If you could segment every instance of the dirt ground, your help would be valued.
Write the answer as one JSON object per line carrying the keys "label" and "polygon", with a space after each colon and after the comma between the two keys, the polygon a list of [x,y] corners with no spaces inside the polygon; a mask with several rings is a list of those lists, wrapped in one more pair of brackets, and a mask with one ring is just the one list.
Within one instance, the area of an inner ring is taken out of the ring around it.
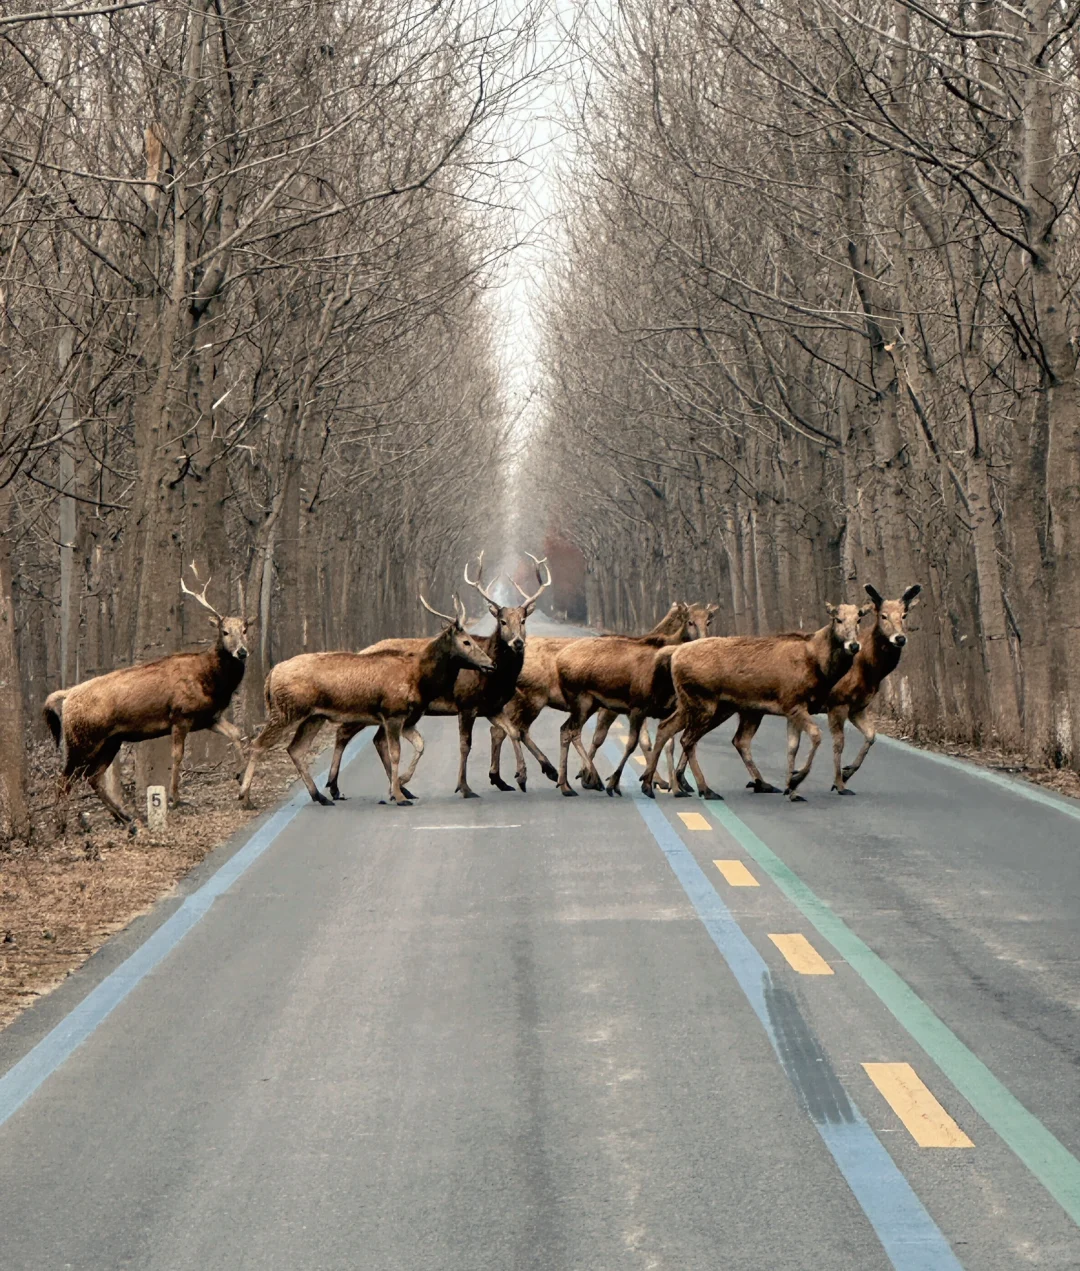
{"label": "dirt ground", "polygon": [[[257,814],[239,808],[233,761],[222,765],[186,763],[180,794],[186,805],[170,812],[167,832],[156,838],[143,826],[132,840],[84,786],[71,800],[67,835],[59,839],[51,831],[57,759],[51,743],[32,748],[30,801],[34,812],[35,840],[31,845],[0,846],[0,1028],[80,966],[109,936],[146,911],[210,852]],[[261,809],[277,801],[297,777],[294,767],[282,749],[261,764],[252,797]],[[132,787],[124,781],[130,806]]]}
{"label": "dirt ground", "polygon": [[[76,969],[109,937],[168,893],[193,866],[257,814],[239,808],[232,765],[186,765],[181,794],[188,805],[171,813],[167,833],[156,840],[144,827],[135,839],[129,839],[88,791],[72,800],[68,834],[59,840],[49,835],[56,764],[55,749],[45,744],[33,750],[31,802],[36,811],[37,841],[28,847],[0,848],[0,1028]],[[1047,787],[1059,793],[1080,798],[1080,773],[1030,767],[1017,757],[997,750],[938,744],[932,748]],[[263,763],[254,793],[260,808],[276,801],[295,780],[295,771],[284,751],[278,750]],[[881,718],[878,728],[896,738],[912,740],[896,722]]]}

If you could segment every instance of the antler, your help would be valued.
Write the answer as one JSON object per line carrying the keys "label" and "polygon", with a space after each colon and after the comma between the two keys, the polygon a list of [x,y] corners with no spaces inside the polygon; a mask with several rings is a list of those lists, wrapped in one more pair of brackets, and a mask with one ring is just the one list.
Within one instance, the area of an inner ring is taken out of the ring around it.
{"label": "antler", "polygon": [[498,603],[495,599],[484,587],[482,583],[483,551],[481,551],[478,560],[478,568],[477,577],[475,581],[469,577],[467,563],[464,572],[464,576],[466,583],[475,588],[484,599],[491,605],[498,607]]}
{"label": "antler", "polygon": [[[209,602],[206,597],[206,592],[211,580],[209,576],[203,585],[201,594],[196,592],[187,587],[181,575],[180,585],[183,593],[192,597],[220,621],[224,621],[222,616]],[[194,560],[190,567],[196,582],[201,584],[202,580],[199,575]]]}
{"label": "antler", "polygon": [[[538,591],[531,595],[527,595],[522,588],[518,588],[523,598],[525,606],[535,603],[546,588],[552,584],[552,578],[549,566],[547,564],[547,558],[538,559],[530,553],[526,552],[535,565],[537,581],[541,584]],[[541,572],[542,565],[547,575],[546,580]]]}
{"label": "antler", "polygon": [[466,615],[466,610],[456,593],[452,596],[457,616],[448,615],[437,610],[428,603],[421,592],[419,596],[422,605],[433,615],[452,625],[463,625]]}

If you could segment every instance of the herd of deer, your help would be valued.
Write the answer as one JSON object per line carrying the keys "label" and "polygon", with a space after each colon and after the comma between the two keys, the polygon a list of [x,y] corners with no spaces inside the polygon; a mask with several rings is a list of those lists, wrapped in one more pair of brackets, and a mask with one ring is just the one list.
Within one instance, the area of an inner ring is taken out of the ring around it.
{"label": "herd of deer", "polygon": [[[513,789],[500,776],[501,747],[508,736],[515,750],[517,787],[526,790],[525,745],[565,796],[575,795],[567,771],[571,744],[581,757],[582,787],[618,795],[623,768],[640,743],[646,760],[641,789],[651,797],[657,784],[681,797],[695,793],[684,773],[689,763],[701,796],[715,799],[695,754],[701,738],[732,715],[739,715],[734,742],[757,792],[773,792],[753,760],[750,743],[766,713],[788,719],[786,795],[796,801],[822,737],[812,715],[827,712],[833,739],[836,792],[847,795],[846,782],[862,764],[876,735],[867,710],[899,660],[906,640],[904,621],[921,588],[911,585],[898,600],[886,600],[868,584],[869,605],[827,605],[829,621],[818,630],[757,637],[708,636],[717,605],[675,602],[654,629],[640,636],[526,637],[526,622],[552,578],[545,561],[533,557],[539,589],[515,606],[500,605],[484,584],[482,553],[474,580],[465,568],[464,579],[486,601],[496,629],[482,638],[467,631],[465,606],[454,595],[455,615],[439,613],[420,595],[423,606],[447,625],[435,638],[386,639],[360,652],[303,653],[273,667],[265,682],[266,723],[245,757],[241,732],[223,716],[245,672],[247,619],[218,614],[202,591],[180,588],[209,611],[218,636],[210,652],[180,653],[106,674],[49,695],[43,712],[63,757],[57,804],[61,832],[72,781],[85,778],[114,817],[134,830],[134,820],[104,778],[122,743],[172,736],[171,802],[176,803],[186,736],[207,729],[228,737],[240,757],[240,800],[247,807],[257,762],[272,747],[291,736],[287,750],[313,800],[324,805],[342,797],[337,780],[348,740],[370,725],[394,803],[406,807],[413,796],[407,788],[425,747],[416,726],[423,714],[458,716],[460,749],[457,794],[475,798],[466,775],[474,724],[479,716],[491,722],[490,782],[502,791]],[[558,772],[530,736],[530,727],[545,707],[565,712]],[[312,742],[327,720],[338,727],[326,795],[316,787],[308,763]],[[620,713],[630,720],[622,759],[605,785],[594,764],[594,756]],[[848,720],[863,734],[863,745],[853,765],[843,766],[844,726]],[[797,771],[795,764],[803,732],[811,738],[809,756]],[[400,771],[402,737],[415,748],[407,772]],[[582,740],[583,725],[596,713],[598,722],[588,750]],[[655,775],[664,748],[668,752],[669,782]],[[653,745],[644,726],[649,718],[661,721]],[[870,631],[860,634],[861,620],[873,611]],[[674,762],[674,738],[681,734],[680,761]]]}

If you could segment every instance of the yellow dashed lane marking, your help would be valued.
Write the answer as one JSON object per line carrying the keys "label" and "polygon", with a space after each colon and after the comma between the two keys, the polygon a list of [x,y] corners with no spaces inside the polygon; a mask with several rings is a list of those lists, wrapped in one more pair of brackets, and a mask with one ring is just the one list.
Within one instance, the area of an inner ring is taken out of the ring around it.
{"label": "yellow dashed lane marking", "polygon": [[923,1147],[968,1148],[975,1146],[945,1110],[908,1063],[863,1063],[864,1069],[918,1144]]}
{"label": "yellow dashed lane marking", "polygon": [[639,754],[634,754],[634,761],[640,765],[645,767],[646,761],[645,757]]}
{"label": "yellow dashed lane marking", "polygon": [[678,815],[680,819],[688,829],[696,831],[709,831],[711,828],[710,824],[700,813],[694,812],[680,812]]}
{"label": "yellow dashed lane marking", "polygon": [[794,970],[805,975],[834,975],[833,969],[802,934],[769,934],[769,938],[777,947]]}
{"label": "yellow dashed lane marking", "polygon": [[743,862],[737,860],[714,860],[714,864],[731,886],[749,886],[756,887],[760,885]]}

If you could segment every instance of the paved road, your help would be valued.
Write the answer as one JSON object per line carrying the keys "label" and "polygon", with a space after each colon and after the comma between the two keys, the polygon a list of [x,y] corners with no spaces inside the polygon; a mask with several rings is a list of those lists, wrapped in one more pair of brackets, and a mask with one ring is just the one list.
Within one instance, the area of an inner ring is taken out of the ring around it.
{"label": "paved road", "polygon": [[[553,1271],[568,1269],[927,1271],[1080,1266],[1080,810],[883,743],[856,779],[857,798],[830,796],[826,762],[811,777],[806,805],[748,793],[725,728],[702,746],[703,763],[726,803],[632,797],[563,799],[537,773],[529,793],[454,798],[455,723],[431,719],[412,810],[377,805],[384,783],[370,746],[359,744],[341,782],[351,801],[329,810],[294,801],[242,846],[213,856],[179,896],[136,925],[0,1037],[0,1257],[3,1271],[154,1269]],[[783,729],[763,728],[759,750],[766,770],[781,770]],[[536,733],[554,751],[558,718],[543,719]],[[475,787],[486,766],[486,739],[478,734]]]}

